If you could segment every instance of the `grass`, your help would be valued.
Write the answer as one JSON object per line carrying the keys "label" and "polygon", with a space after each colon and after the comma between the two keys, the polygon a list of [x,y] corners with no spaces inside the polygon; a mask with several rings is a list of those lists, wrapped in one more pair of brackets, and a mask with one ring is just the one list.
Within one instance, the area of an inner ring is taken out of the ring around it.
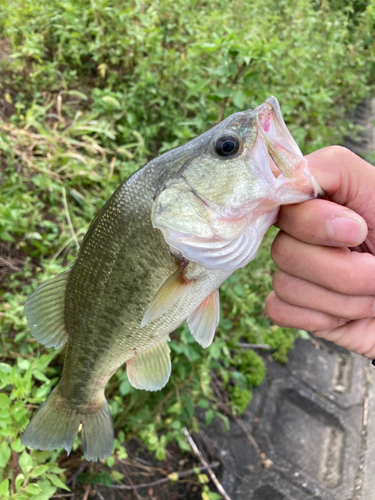
{"label": "grass", "polygon": [[[22,500],[28,498],[48,499],[63,486],[66,478],[82,462],[79,438],[69,461],[62,450],[42,452],[25,449],[18,441],[33,411],[43,401],[59,378],[65,352],[45,348],[32,341],[23,314],[24,301],[39,282],[52,277],[71,264],[89,223],[117,186],[149,159],[196,136],[232,112],[256,106],[273,93],[280,101],[286,122],[304,153],[342,140],[342,135],[354,133],[345,116],[372,88],[374,63],[374,1],[363,2],[259,1],[194,1],[194,8],[185,0],[169,1],[65,0],[61,2],[8,0],[0,8],[0,326],[0,497]],[[108,478],[127,458],[125,444],[131,436],[142,441],[151,454],[162,461],[170,444],[176,442],[183,453],[191,450],[181,429],[197,429],[194,408],[205,408],[207,424],[216,416],[227,419],[211,386],[212,377],[229,393],[228,411],[240,415],[250,401],[253,387],[260,383],[265,369],[257,353],[239,353],[237,345],[239,341],[271,344],[273,357],[284,363],[296,333],[271,324],[264,312],[264,300],[271,289],[273,268],[268,249],[276,230],[271,228],[256,260],[230,277],[221,288],[222,315],[214,343],[206,350],[199,348],[183,324],[171,341],[173,369],[171,381],[164,390],[154,394],[132,389],[122,368],[117,371],[106,390],[117,433],[114,452],[97,470]],[[202,499],[214,498],[213,494],[202,488]]]}

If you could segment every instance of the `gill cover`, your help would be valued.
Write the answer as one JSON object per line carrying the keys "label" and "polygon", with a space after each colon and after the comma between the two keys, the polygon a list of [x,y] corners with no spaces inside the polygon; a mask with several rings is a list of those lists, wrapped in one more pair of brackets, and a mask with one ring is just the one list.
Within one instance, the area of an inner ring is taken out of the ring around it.
{"label": "gill cover", "polygon": [[265,232],[275,220],[276,214],[275,210],[267,212],[252,220],[251,214],[246,214],[238,218],[222,216],[209,207],[185,185],[173,185],[161,193],[154,203],[152,218],[154,227],[161,230],[166,241],[171,248],[172,253],[181,252],[186,259],[196,262],[208,270],[221,270],[230,274],[235,270],[244,266],[254,258]]}

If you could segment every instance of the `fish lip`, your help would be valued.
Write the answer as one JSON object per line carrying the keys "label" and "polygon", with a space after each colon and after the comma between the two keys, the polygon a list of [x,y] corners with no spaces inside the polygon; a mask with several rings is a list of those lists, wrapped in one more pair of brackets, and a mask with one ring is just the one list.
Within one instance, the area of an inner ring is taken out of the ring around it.
{"label": "fish lip", "polygon": [[270,105],[274,112],[277,120],[281,128],[284,135],[292,149],[294,153],[299,155],[303,157],[302,153],[299,147],[290,132],[286,125],[282,115],[280,105],[276,97],[272,96],[268,97],[264,104]]}
{"label": "fish lip", "polygon": [[[266,101],[255,109],[257,120],[258,130],[268,146],[278,146],[284,148],[288,154],[295,156],[296,161],[298,157],[302,159],[303,157],[302,153],[296,142],[287,127],[283,118],[278,100],[274,96],[270,96]],[[291,172],[287,175],[274,159],[277,167],[287,176],[290,176]],[[271,157],[273,156],[270,150]],[[272,148],[268,147],[269,150]]]}
{"label": "fish lip", "polygon": [[274,176],[278,178],[280,172],[285,179],[293,182],[300,178],[305,177],[304,185],[307,181],[312,197],[324,197],[325,193],[308,169],[307,162],[293,137],[287,127],[283,118],[278,100],[274,96],[270,96],[266,101],[255,109],[259,138],[264,140],[267,152],[271,159],[269,166]]}

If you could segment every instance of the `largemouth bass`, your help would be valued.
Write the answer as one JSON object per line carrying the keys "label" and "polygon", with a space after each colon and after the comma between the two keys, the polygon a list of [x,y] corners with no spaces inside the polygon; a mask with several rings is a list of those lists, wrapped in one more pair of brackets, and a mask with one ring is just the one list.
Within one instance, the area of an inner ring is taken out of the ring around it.
{"label": "largemouth bass", "polygon": [[275,222],[280,205],[301,202],[320,195],[319,186],[309,171],[307,163],[283,121],[278,101],[271,97],[255,109],[234,114],[192,141],[153,160],[134,174],[114,192],[92,223],[71,269],[40,285],[26,301],[25,314],[33,337],[45,346],[58,348],[67,343],[67,351],[61,380],[36,413],[23,434],[21,444],[41,450],[64,447],[69,454],[81,423],[83,449],[86,459],[94,461],[110,456],[113,446],[113,426],[104,390],[108,381],[121,364],[125,363],[129,381],[135,388],[154,391],[165,387],[171,372],[169,334],[186,320],[196,341],[204,348],[211,344],[219,318],[219,286],[237,269],[254,259],[265,232]]}

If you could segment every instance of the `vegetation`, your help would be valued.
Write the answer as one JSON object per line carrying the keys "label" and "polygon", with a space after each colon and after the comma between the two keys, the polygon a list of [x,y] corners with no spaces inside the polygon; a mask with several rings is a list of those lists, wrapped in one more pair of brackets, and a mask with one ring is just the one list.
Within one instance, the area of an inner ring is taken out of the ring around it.
{"label": "vegetation", "polygon": [[[287,125],[305,153],[341,140],[343,135],[352,133],[345,114],[368,93],[373,76],[375,1],[363,1],[257,0],[252,2],[212,0],[131,0],[127,2],[116,0],[0,0],[0,268],[2,272],[0,299],[0,498],[48,500],[64,483],[64,471],[58,466],[67,455],[60,450],[40,452],[23,448],[19,439],[34,409],[38,407],[58,381],[65,352],[47,349],[32,341],[23,314],[24,301],[37,285],[70,265],[91,219],[119,184],[152,157],[190,140],[232,112],[256,106],[272,93],[279,98]],[[212,377],[229,392],[229,410],[241,415],[250,400],[253,389],[264,377],[264,364],[256,353],[237,350],[239,341],[271,344],[274,359],[284,362],[294,339],[292,331],[273,326],[264,313],[264,300],[271,289],[272,271],[269,247],[276,230],[270,230],[257,259],[231,277],[221,288],[222,315],[214,343],[205,351],[195,343],[184,324],[172,338],[173,374],[165,390],[155,393],[133,390],[122,367],[112,378],[106,390],[116,430],[115,449],[97,482],[117,482],[122,474],[109,469],[127,456],[124,444],[129,437],[137,437],[162,461],[168,443],[177,442],[181,450],[189,450],[182,428],[198,429],[193,408],[204,407],[207,425],[217,415],[224,419],[211,385]],[[219,498],[205,487],[202,492],[202,499]],[[80,455],[78,438],[74,447]]]}

